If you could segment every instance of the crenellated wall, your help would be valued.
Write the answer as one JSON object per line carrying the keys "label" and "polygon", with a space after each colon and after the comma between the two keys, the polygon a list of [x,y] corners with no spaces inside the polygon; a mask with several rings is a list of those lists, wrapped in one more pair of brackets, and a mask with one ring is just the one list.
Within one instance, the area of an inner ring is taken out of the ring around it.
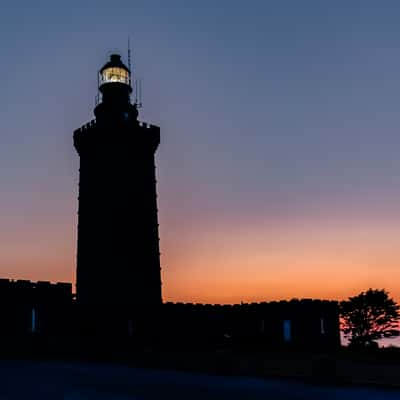
{"label": "crenellated wall", "polygon": [[[94,307],[90,310],[92,315],[98,314],[99,318],[89,319],[86,314],[82,316],[74,301],[71,283],[32,282],[25,280],[0,279],[0,336],[39,334],[45,337],[75,335],[94,335],[99,341],[101,337],[110,337],[133,340],[138,335],[145,336],[167,348],[194,348],[213,349],[223,347],[251,347],[256,349],[273,348],[294,348],[306,350],[333,350],[340,345],[338,308],[337,301],[329,301],[308,299],[235,304],[231,305],[164,302],[160,309],[149,313],[147,308],[132,310],[129,305],[113,306],[111,298],[109,306]],[[151,333],[143,331],[140,326],[144,319],[151,322]],[[96,324],[99,319],[102,324]]]}
{"label": "crenellated wall", "polygon": [[164,329],[163,335],[170,342],[180,346],[185,344],[189,347],[194,343],[200,343],[205,346],[210,343],[216,343],[228,345],[251,345],[265,347],[285,346],[306,349],[333,349],[340,346],[338,303],[334,301],[328,301],[307,299],[287,301],[237,304],[231,305],[178,303],[164,303],[162,316]]}
{"label": "crenellated wall", "polygon": [[[133,120],[131,121],[125,122],[119,126],[117,130],[110,131],[101,127],[97,123],[95,118],[73,132],[73,137],[74,145],[78,153],[81,154],[82,145],[86,142],[92,143],[94,138],[98,140],[105,136],[111,145],[112,134],[113,135],[117,136],[121,134],[130,136],[130,144],[139,144],[144,141],[152,143],[153,151],[155,151],[160,142],[160,127],[155,125],[140,121]],[[127,138],[125,135],[125,142]]]}
{"label": "crenellated wall", "polygon": [[71,283],[51,283],[47,281],[32,282],[27,280],[18,280],[0,279],[0,336],[20,335],[41,332],[47,335],[54,334],[58,334],[63,335],[67,333],[70,326],[71,319],[71,308],[73,299]]}

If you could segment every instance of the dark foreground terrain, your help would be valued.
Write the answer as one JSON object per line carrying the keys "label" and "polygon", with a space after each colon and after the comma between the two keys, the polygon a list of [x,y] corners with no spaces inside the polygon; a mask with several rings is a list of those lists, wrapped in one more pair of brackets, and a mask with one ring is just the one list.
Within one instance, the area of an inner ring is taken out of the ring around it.
{"label": "dark foreground terrain", "polygon": [[0,400],[11,399],[54,399],[77,400],[108,399],[120,400],[125,399],[175,399],[216,399],[220,400],[255,399],[311,400],[316,399],[365,400],[400,399],[400,390],[351,387],[317,386],[280,380],[268,380],[244,377],[221,377],[190,373],[135,368],[102,364],[56,362],[0,361]]}

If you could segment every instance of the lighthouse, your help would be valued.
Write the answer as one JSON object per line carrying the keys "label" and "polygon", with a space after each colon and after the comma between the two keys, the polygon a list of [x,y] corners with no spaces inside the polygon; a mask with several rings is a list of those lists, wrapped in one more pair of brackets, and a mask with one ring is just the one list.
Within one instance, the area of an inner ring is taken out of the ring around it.
{"label": "lighthouse", "polygon": [[78,235],[77,252],[76,296],[78,306],[94,310],[106,310],[110,313],[125,313],[130,331],[132,327],[132,315],[145,314],[162,305],[156,181],[155,154],[160,142],[160,127],[138,121],[138,103],[131,101],[132,85],[131,71],[122,61],[120,55],[112,54],[108,62],[100,69],[98,79],[100,97],[94,110],[95,118],[78,129],[73,134],[74,146],[80,158],[79,179]]}

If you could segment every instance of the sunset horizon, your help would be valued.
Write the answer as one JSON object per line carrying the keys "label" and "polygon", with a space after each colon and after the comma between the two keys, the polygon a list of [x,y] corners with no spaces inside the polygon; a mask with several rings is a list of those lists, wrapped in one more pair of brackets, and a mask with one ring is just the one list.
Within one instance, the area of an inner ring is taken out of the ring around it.
{"label": "sunset horizon", "polygon": [[[80,122],[92,120],[98,67],[111,52],[118,51],[127,62],[127,37],[131,36],[133,65],[138,77],[143,80],[143,104],[139,118],[162,126],[161,145],[156,156],[163,301],[234,303],[299,298],[343,299],[372,287],[386,289],[395,299],[400,300],[400,174],[398,119],[400,55],[395,46],[400,40],[395,17],[400,11],[394,3],[391,11],[370,4],[360,9],[355,5],[338,4],[328,9],[316,4],[312,7],[255,4],[253,9],[231,2],[228,16],[223,6],[208,2],[194,9],[171,5],[169,17],[143,4],[134,8],[125,1],[117,13],[102,1],[94,17],[90,9],[48,5],[48,16],[30,7],[23,16],[12,5],[4,15],[16,25],[2,24],[4,37],[11,37],[19,26],[14,46],[3,46],[4,63],[0,68],[5,77],[3,106],[0,111],[3,155],[0,177],[3,189],[0,241],[0,278],[75,282],[77,227],[78,159],[73,150],[71,133]],[[48,27],[59,27],[48,37]],[[90,21],[94,29],[85,29]]]}

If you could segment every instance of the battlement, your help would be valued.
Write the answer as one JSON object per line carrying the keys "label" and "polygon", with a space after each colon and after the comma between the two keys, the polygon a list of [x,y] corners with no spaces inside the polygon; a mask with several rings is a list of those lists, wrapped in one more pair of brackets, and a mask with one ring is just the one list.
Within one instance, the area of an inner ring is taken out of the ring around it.
{"label": "battlement", "polygon": [[240,303],[232,304],[220,304],[198,303],[170,302],[163,303],[164,305],[169,307],[174,306],[182,308],[187,308],[199,309],[203,308],[219,310],[224,309],[224,310],[233,309],[261,309],[267,307],[291,307],[295,306],[306,307],[334,307],[338,306],[338,301],[332,300],[309,299],[305,298],[306,299],[298,299],[284,300],[265,302]]}
{"label": "battlement", "polygon": [[139,126],[146,129],[155,129],[159,130],[160,128],[158,126],[151,124],[141,121],[139,121]]}
{"label": "battlement", "polygon": [[[80,134],[84,134],[89,131],[94,129],[97,127],[97,123],[96,119],[93,119],[79,128],[74,131],[74,136]],[[140,128],[145,130],[152,131],[160,131],[160,127],[157,126],[152,124],[147,123],[142,121],[138,121],[138,124]]]}
{"label": "battlement", "polygon": [[64,282],[52,283],[48,281],[42,281],[34,282],[27,280],[0,279],[0,298],[10,298],[17,302],[25,301],[27,298],[36,300],[43,299],[49,301],[59,301],[68,302],[72,301],[72,284]]}
{"label": "battlement", "polygon": [[207,347],[211,342],[220,345],[234,346],[239,345],[265,347],[289,346],[304,349],[334,349],[340,346],[338,301],[306,299],[293,299],[288,301],[285,300],[255,303],[222,304],[175,303],[169,302],[163,304],[163,311],[161,315],[164,321],[164,334],[168,342],[176,346],[193,346],[200,343]]}
{"label": "battlement", "polygon": [[86,133],[86,132],[91,130],[96,127],[96,119],[94,119],[90,121],[74,131],[74,136],[78,134],[82,134]]}
{"label": "battlement", "polygon": [[154,152],[157,148],[160,142],[160,127],[140,121],[138,121],[138,129],[142,138],[146,138],[146,140],[149,140],[153,145]]}
{"label": "battlement", "polygon": [[155,125],[146,123],[147,122],[138,121],[139,125],[139,129],[145,134],[150,134],[159,139],[156,140],[159,142],[160,134],[160,127]]}

